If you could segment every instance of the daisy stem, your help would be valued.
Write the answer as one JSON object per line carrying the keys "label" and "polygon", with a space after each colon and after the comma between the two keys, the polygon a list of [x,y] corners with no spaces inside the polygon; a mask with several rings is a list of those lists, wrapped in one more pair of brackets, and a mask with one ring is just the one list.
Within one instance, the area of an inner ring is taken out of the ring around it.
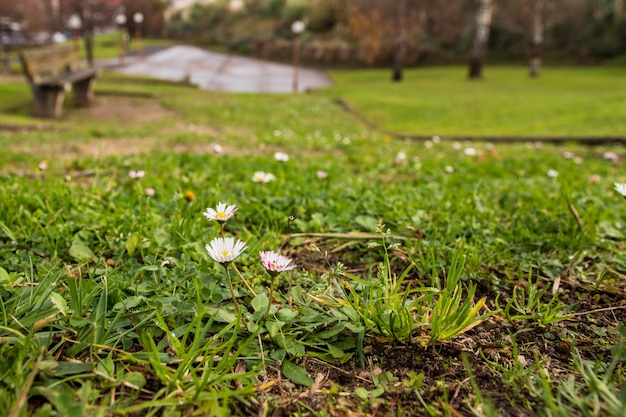
{"label": "daisy stem", "polygon": [[233,268],[248,290],[249,290],[253,297],[257,295],[256,293],[247,282],[243,276],[234,264],[233,263]]}
{"label": "daisy stem", "polygon": [[[290,307],[293,308],[293,303],[291,291],[289,291],[289,293],[288,302]],[[290,289],[293,288],[293,270],[291,270],[290,273]]]}
{"label": "daisy stem", "polygon": [[275,276],[272,276],[271,279],[270,287],[268,297],[268,303],[267,307],[263,320],[264,321],[266,320],[270,312],[272,301],[274,289],[275,280]]}
{"label": "daisy stem", "polygon": [[224,223],[220,223],[221,234],[222,238],[225,238]]}
{"label": "daisy stem", "polygon": [[235,306],[236,311],[239,313],[240,309],[239,305],[236,298],[233,286],[228,267],[228,264],[225,264],[224,266],[227,279],[232,298]]}

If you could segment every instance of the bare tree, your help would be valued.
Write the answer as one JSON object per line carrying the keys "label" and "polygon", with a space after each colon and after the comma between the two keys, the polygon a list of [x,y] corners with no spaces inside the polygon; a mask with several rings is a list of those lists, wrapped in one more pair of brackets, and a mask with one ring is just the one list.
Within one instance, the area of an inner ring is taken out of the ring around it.
{"label": "bare tree", "polygon": [[396,41],[394,59],[394,66],[392,78],[393,82],[400,82],[403,78],[403,70],[407,46],[407,22],[408,0],[397,0],[396,11],[397,26]]}
{"label": "bare tree", "polygon": [[478,79],[482,78],[482,70],[484,59],[486,53],[494,5],[492,0],[479,0],[479,6],[476,18],[476,30],[470,55],[469,68],[469,79]]}
{"label": "bare tree", "polygon": [[541,64],[541,53],[543,41],[543,20],[544,0],[533,0],[531,35],[530,68],[529,75],[534,78],[539,76]]}

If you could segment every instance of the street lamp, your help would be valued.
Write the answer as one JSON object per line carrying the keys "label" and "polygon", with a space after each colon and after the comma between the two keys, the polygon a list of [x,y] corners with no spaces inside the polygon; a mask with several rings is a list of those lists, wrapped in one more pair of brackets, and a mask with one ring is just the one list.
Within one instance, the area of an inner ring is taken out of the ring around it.
{"label": "street lamp", "polygon": [[126,45],[125,47],[126,39],[126,35],[124,26],[127,20],[125,14],[119,13],[115,18],[115,23],[119,26],[121,31],[120,36],[120,44],[119,63],[123,65],[126,52]]}
{"label": "street lamp", "polygon": [[300,41],[301,35],[304,31],[306,26],[304,22],[300,20],[292,22],[291,28],[292,32],[295,36],[294,40],[293,63],[294,70],[293,75],[293,84],[292,89],[293,93],[298,92],[299,65],[300,55]]}
{"label": "street lamp", "polygon": [[142,55],[141,39],[142,37],[142,25],[141,25],[144,20],[144,16],[142,13],[138,12],[133,15],[133,19],[135,23],[135,35],[137,43],[137,55],[140,56]]}
{"label": "street lamp", "polygon": [[82,26],[81,18],[76,14],[72,14],[68,20],[67,24],[72,33],[73,43],[74,49],[77,54],[79,51],[79,33]]}

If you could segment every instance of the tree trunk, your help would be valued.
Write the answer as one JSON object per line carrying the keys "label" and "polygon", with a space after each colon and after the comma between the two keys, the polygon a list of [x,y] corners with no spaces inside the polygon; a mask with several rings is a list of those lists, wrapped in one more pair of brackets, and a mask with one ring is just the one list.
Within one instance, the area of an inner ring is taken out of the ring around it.
{"label": "tree trunk", "polygon": [[613,15],[613,20],[616,25],[621,21],[622,16],[624,8],[624,0],[614,0]]}
{"label": "tree trunk", "polygon": [[478,79],[482,78],[482,70],[484,58],[486,53],[493,10],[493,4],[492,0],[479,0],[479,8],[476,20],[476,29],[472,49],[470,53],[469,72],[469,79]]}
{"label": "tree trunk", "polygon": [[85,46],[87,61],[90,66],[94,66],[93,41],[93,31],[94,27],[93,18],[93,13],[92,0],[86,0],[85,9],[85,26],[84,36]]}
{"label": "tree trunk", "polygon": [[541,53],[543,41],[543,16],[544,0],[534,0],[532,20],[531,47],[530,67],[529,76],[534,78],[539,76],[541,65]]}
{"label": "tree trunk", "polygon": [[393,82],[400,82],[403,78],[403,70],[406,53],[407,31],[407,22],[408,0],[397,0],[397,6],[396,10],[397,16],[397,30],[394,61],[394,68],[392,78]]}

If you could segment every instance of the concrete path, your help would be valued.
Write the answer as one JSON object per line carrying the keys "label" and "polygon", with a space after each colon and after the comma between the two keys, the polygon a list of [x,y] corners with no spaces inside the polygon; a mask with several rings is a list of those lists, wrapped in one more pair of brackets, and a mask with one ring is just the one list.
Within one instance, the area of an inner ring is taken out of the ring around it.
{"label": "concrete path", "polygon": [[[202,89],[216,91],[238,92],[242,93],[249,92],[292,93],[293,89],[294,70],[293,66],[255,59],[218,53],[191,46],[174,46],[143,57],[125,57],[123,65],[115,65],[114,70],[126,74],[142,75],[175,81],[187,80]],[[331,81],[324,72],[307,68],[299,68],[298,73],[298,91],[304,91],[331,85]],[[107,66],[112,66],[110,61]]]}

